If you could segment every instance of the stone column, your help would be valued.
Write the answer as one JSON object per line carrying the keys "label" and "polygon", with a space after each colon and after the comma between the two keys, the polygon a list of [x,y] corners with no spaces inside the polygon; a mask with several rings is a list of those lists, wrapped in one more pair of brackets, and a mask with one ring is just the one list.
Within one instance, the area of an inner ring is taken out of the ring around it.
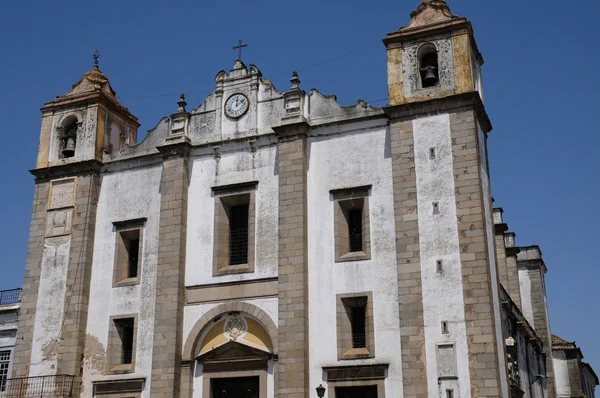
{"label": "stone column", "polygon": [[511,298],[520,309],[521,307],[521,298],[518,274],[517,256],[520,250],[518,247],[515,247],[515,240],[516,234],[512,232],[508,232],[504,234],[506,259],[507,279],[508,286],[506,288]]}
{"label": "stone column", "polygon": [[157,271],[153,354],[150,393],[152,397],[180,397],[182,365],[181,361],[184,299],[185,291],[185,269],[188,189],[189,181],[189,153],[191,146],[187,138],[179,137],[158,148],[163,155],[163,169],[161,179],[161,205],[159,235],[159,245]]}
{"label": "stone column", "polygon": [[[428,396],[423,313],[422,278],[419,247],[419,233],[417,203],[417,192],[413,142],[413,120],[401,121],[391,121],[390,130],[393,182],[398,280],[398,293],[400,316],[401,350],[403,369],[403,386],[405,398],[418,398]],[[387,111],[393,115],[393,108]]]}
{"label": "stone column", "polygon": [[30,228],[24,283],[21,298],[21,302],[12,369],[12,377],[27,377],[29,373],[29,366],[35,321],[39,284],[41,273],[41,266],[44,247],[49,189],[50,184],[46,181],[36,181]]}
{"label": "stone column", "polygon": [[522,281],[530,286],[530,297],[522,297],[523,301],[529,300],[531,304],[533,324],[534,329],[543,342],[546,359],[546,388],[548,397],[555,397],[555,392],[554,375],[552,357],[552,344],[545,285],[545,274],[547,269],[542,258],[542,253],[539,247],[535,246],[521,247],[517,257],[519,273],[519,279],[524,278],[529,280]]}
{"label": "stone column", "polygon": [[310,128],[302,116],[274,129],[278,137],[279,210],[279,272],[278,287],[279,323],[278,328],[279,354],[275,392],[276,398],[307,398],[311,393],[308,385],[309,373],[309,333],[307,255],[307,134]]}
{"label": "stone column", "polygon": [[507,291],[509,290],[506,254],[505,241],[504,235],[508,228],[507,224],[503,220],[503,208],[493,208],[493,214],[495,237],[496,255],[499,281]]}
{"label": "stone column", "polygon": [[63,374],[74,375],[73,396],[78,396],[80,387],[82,363],[84,350],[88,314],[89,294],[96,222],[96,216],[100,187],[99,169],[77,177],[75,196],[75,205],[72,224],[72,236],[67,275],[63,326],[61,336],[61,342],[58,348],[58,359],[57,374]]}
{"label": "stone column", "polygon": [[[486,116],[477,110],[480,106],[478,93],[470,98],[470,104],[450,115],[454,174],[456,191],[456,202],[465,309],[466,331],[469,350],[469,365],[472,385],[471,389],[472,397],[501,397],[508,396],[508,380],[501,315],[498,281],[498,267],[496,263],[495,240],[492,203],[487,165],[487,151],[484,132],[491,128]],[[482,132],[479,123],[486,125]]]}

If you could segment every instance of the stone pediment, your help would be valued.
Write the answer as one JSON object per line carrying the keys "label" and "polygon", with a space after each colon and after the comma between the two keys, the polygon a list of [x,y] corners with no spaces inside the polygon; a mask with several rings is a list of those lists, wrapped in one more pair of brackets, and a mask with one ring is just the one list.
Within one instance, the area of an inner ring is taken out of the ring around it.
{"label": "stone pediment", "polygon": [[219,71],[215,77],[215,80],[217,83],[229,80],[242,78],[255,75],[262,78],[262,74],[256,65],[250,64],[249,68],[240,60],[236,60],[233,69],[228,73],[224,70]]}
{"label": "stone pediment", "polygon": [[239,343],[235,341],[230,341],[222,345],[197,357],[196,360],[203,362],[220,362],[240,360],[244,360],[267,359],[271,358],[272,354],[268,352]]}
{"label": "stone pediment", "polygon": [[401,28],[401,30],[409,29],[427,25],[435,24],[453,19],[457,17],[451,13],[450,9],[445,0],[424,0],[418,7],[418,8],[411,13],[411,20],[409,24]]}

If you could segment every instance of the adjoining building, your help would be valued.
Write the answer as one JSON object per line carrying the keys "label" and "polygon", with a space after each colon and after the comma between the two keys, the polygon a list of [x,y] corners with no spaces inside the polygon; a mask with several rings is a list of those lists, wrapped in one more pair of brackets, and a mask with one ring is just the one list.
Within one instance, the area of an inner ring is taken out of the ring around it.
{"label": "adjoining building", "polygon": [[98,397],[378,398],[557,397],[544,278],[546,269],[538,246],[517,248],[499,209],[493,210],[487,155],[487,136],[492,127],[485,110],[481,69],[483,64],[470,21],[453,14],[444,0],[425,0],[412,12],[410,22],[383,39],[387,54],[388,104],[379,108],[362,101],[348,107],[338,104],[335,96],[302,90],[299,76],[294,71],[288,91],[278,91],[256,66],[236,60],[233,69],[216,73],[214,91],[190,111],[182,94],[171,117],[162,118],[141,142],[137,143],[138,120],[121,102],[97,62],[68,92],[44,104],[35,176],[35,193],[23,295],[9,395]]}
{"label": "adjoining building", "polygon": [[553,364],[556,375],[557,397],[578,397],[595,398],[595,387],[600,384],[598,377],[590,365],[590,364],[583,361],[584,357],[580,349],[575,342],[570,342],[552,334],[552,356]]}
{"label": "adjoining building", "polygon": [[18,322],[20,306],[21,292],[21,288],[16,289],[6,290],[0,290],[0,393],[6,389],[6,380],[10,377],[12,369],[12,363],[14,355]]}

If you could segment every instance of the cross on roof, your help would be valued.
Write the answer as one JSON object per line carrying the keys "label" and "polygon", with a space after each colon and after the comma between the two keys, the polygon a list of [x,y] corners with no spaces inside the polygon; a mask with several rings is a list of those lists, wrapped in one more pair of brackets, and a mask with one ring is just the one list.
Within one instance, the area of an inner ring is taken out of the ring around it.
{"label": "cross on roof", "polygon": [[243,44],[242,46],[242,40],[239,40],[239,45],[233,47],[234,50],[238,49],[239,50],[239,54],[238,59],[239,60],[241,61],[242,57],[242,48],[247,47],[248,47],[248,44]]}

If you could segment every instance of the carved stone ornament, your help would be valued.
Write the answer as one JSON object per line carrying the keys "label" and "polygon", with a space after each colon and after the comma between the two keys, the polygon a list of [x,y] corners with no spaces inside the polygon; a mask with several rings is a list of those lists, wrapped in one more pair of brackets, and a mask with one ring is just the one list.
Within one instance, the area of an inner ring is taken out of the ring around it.
{"label": "carved stone ornament", "polygon": [[237,340],[242,337],[247,333],[247,323],[243,316],[239,315],[229,315],[225,324],[225,328],[224,333],[226,337],[230,340]]}
{"label": "carved stone ornament", "polygon": [[72,207],[74,203],[74,197],[75,179],[71,178],[71,179],[52,181],[50,208],[55,208]]}
{"label": "carved stone ornament", "polygon": [[424,0],[418,7],[418,8],[411,13],[411,21],[405,28],[411,28],[451,19],[455,17],[451,12],[445,0]]}
{"label": "carved stone ornament", "polygon": [[71,233],[72,215],[72,209],[63,209],[59,210],[53,211],[48,212],[48,216],[46,230],[46,237],[55,236],[66,235]]}

